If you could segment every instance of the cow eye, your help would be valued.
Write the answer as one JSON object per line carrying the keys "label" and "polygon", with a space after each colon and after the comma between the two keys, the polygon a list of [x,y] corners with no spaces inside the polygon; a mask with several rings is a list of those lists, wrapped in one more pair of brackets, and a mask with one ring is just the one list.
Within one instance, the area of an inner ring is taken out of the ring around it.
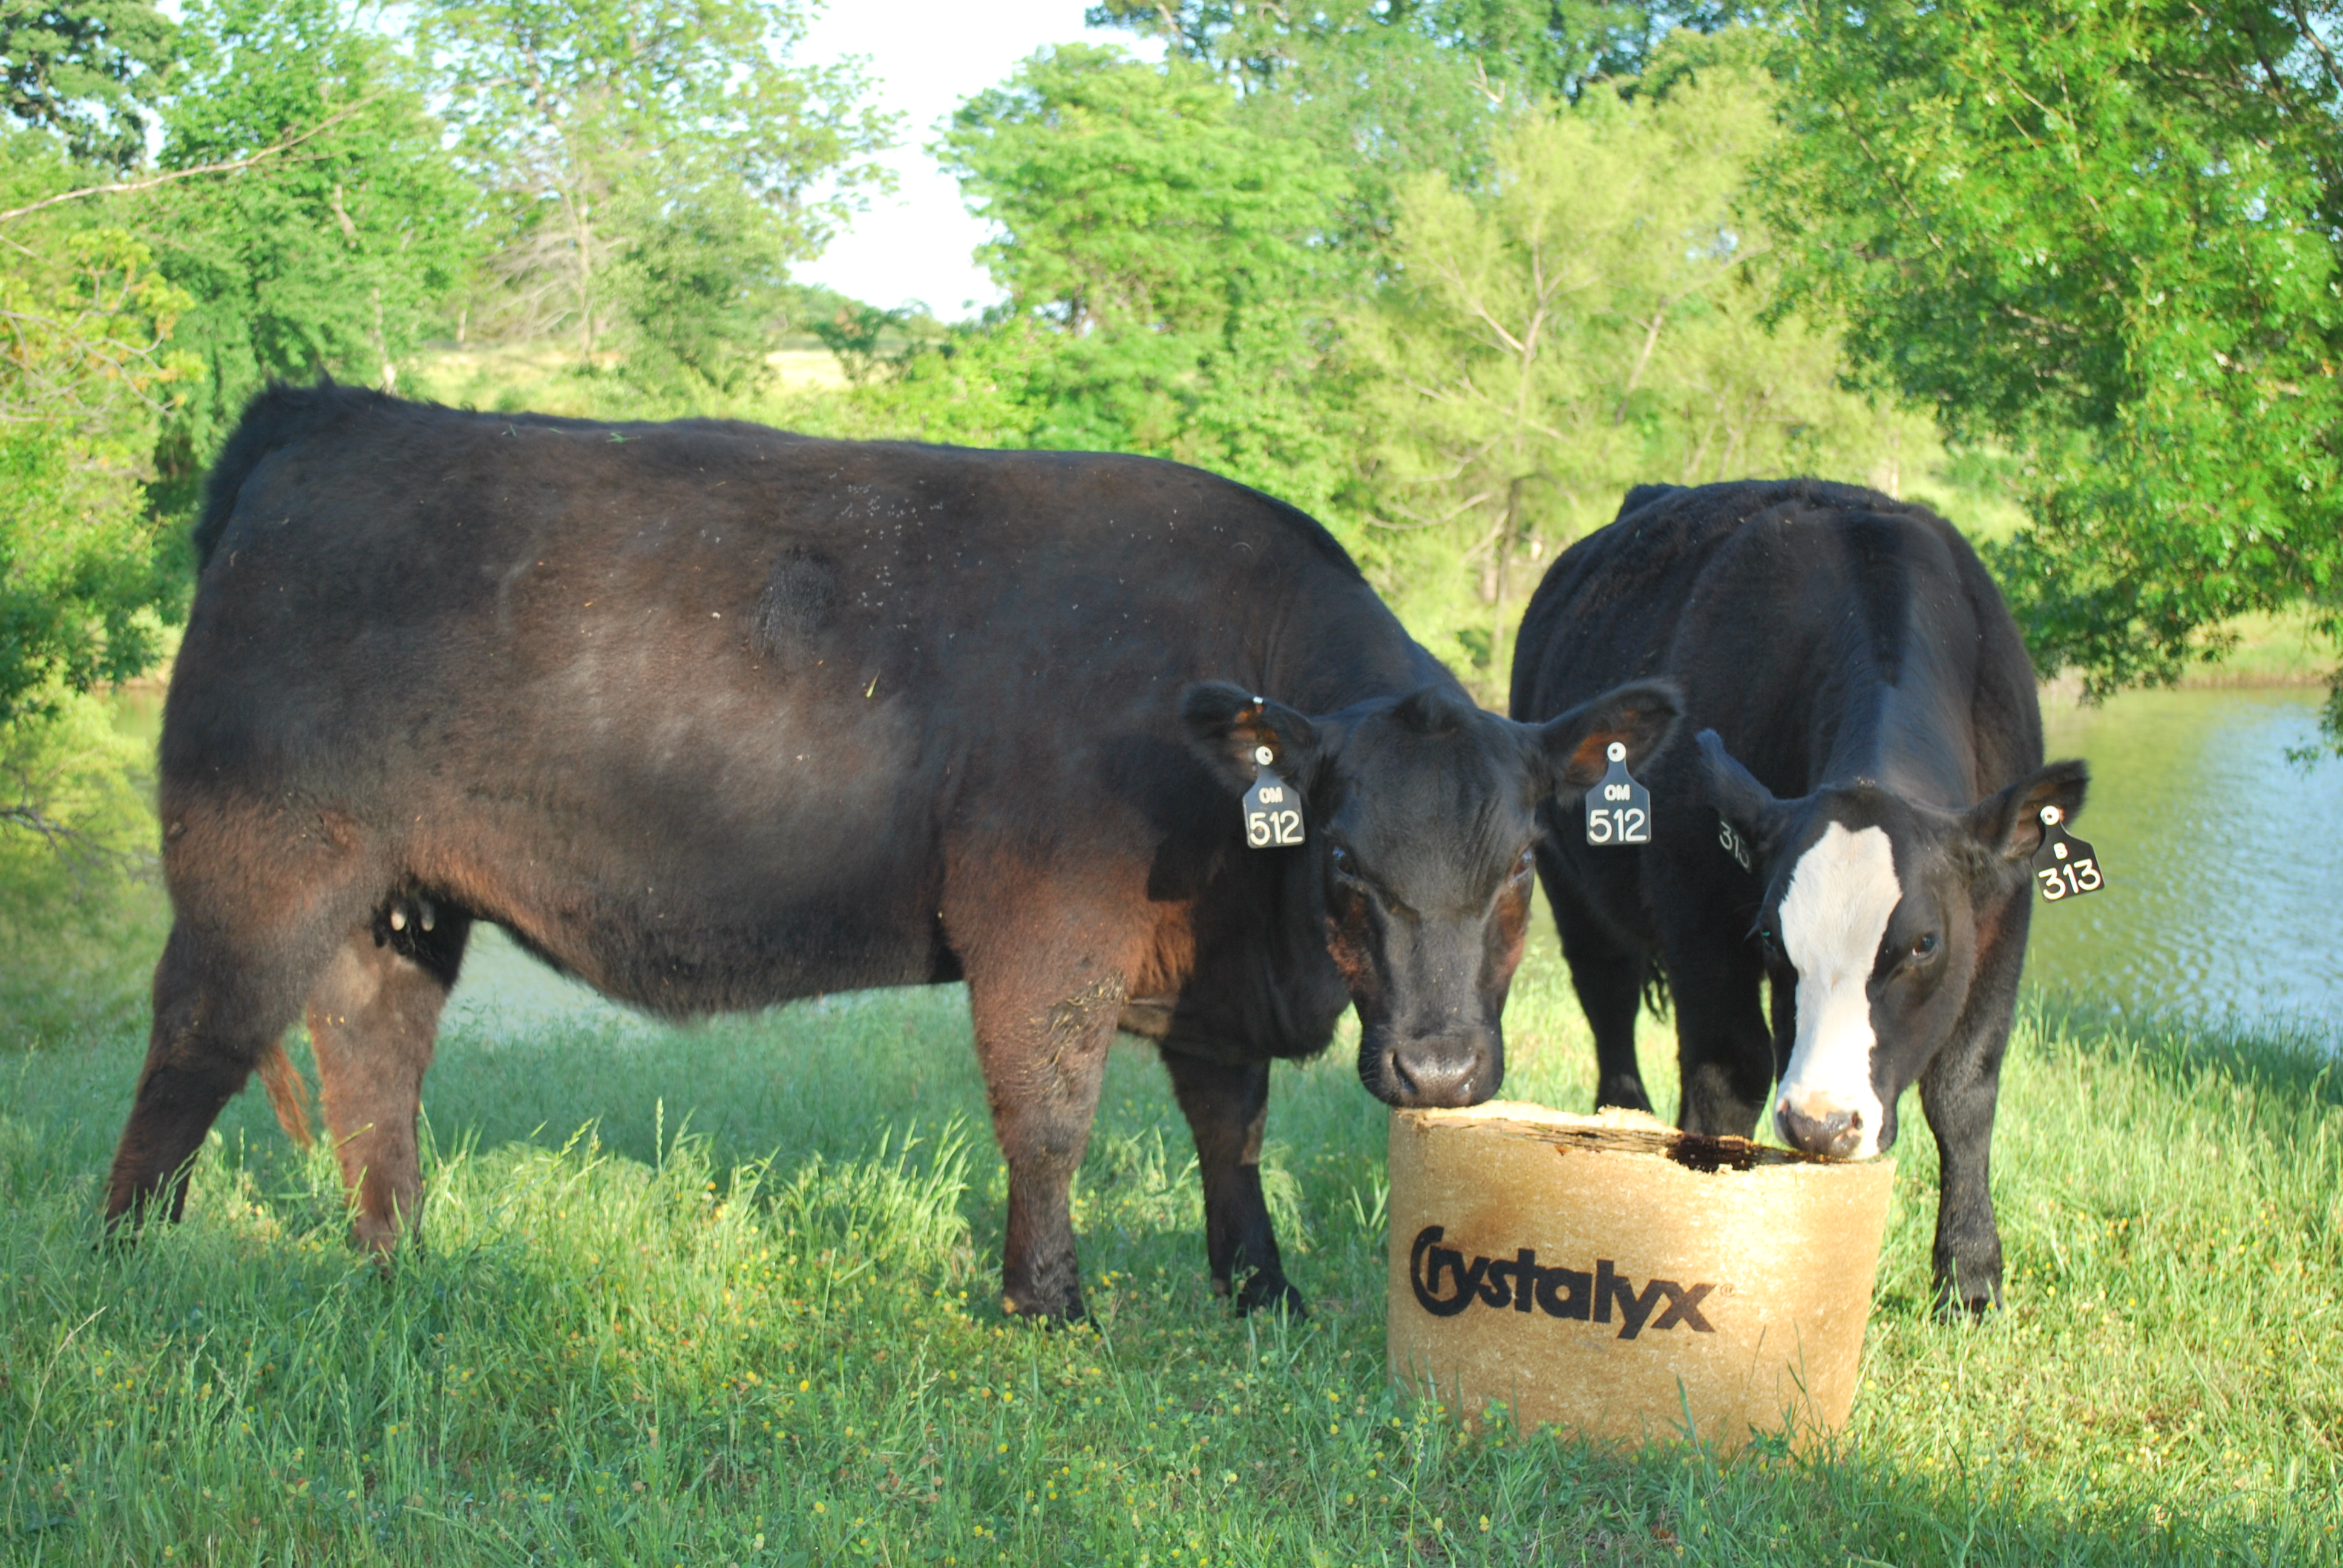
{"label": "cow eye", "polygon": [[1770,961],[1777,963],[1787,961],[1774,930],[1768,927],[1760,929],[1755,934],[1755,940],[1763,956]]}
{"label": "cow eye", "polygon": [[1517,884],[1523,882],[1533,874],[1535,866],[1534,848],[1523,850],[1511,875],[1511,880]]}
{"label": "cow eye", "polygon": [[1939,944],[1939,938],[1936,933],[1929,932],[1915,937],[1909,950],[1911,959],[1916,961],[1923,961],[1935,955]]}
{"label": "cow eye", "polygon": [[1355,871],[1350,852],[1341,844],[1331,844],[1329,849],[1330,862],[1336,874],[1346,879],[1355,878]]}

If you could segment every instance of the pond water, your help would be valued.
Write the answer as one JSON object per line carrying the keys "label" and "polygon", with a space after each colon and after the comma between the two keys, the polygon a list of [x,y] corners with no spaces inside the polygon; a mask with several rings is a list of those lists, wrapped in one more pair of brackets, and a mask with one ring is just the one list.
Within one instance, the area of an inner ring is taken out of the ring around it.
{"label": "pond water", "polygon": [[[2285,754],[2316,741],[2318,693],[2302,689],[2194,689],[2128,693],[2096,709],[2046,698],[2048,755],[2084,757],[2094,769],[2088,805],[2074,827],[2098,849],[2108,880],[2101,893],[2036,909],[2027,980],[2046,993],[2139,1014],[2156,1012],[2338,1029],[2343,1022],[2343,759],[2297,766]],[[496,930],[483,928],[469,954],[449,1020],[497,1031],[566,1017],[631,1017],[529,958]]]}
{"label": "pond water", "polygon": [[524,950],[498,927],[476,925],[455,991],[450,995],[443,1027],[465,1030],[489,1036],[518,1035],[549,1022],[596,1020],[619,1025],[643,1018],[606,1000],[583,983],[561,975]]}
{"label": "pond water", "polygon": [[2329,1032],[2343,1023],[2343,759],[2297,766],[2285,754],[2317,741],[2318,693],[2296,689],[2131,692],[2094,709],[2058,700],[2045,702],[2049,756],[2081,756],[2092,765],[2091,792],[2074,829],[2097,849],[2108,882],[2101,893],[2035,910],[2027,977],[2040,990],[2140,1013],[2157,1011],[2308,1025]]}

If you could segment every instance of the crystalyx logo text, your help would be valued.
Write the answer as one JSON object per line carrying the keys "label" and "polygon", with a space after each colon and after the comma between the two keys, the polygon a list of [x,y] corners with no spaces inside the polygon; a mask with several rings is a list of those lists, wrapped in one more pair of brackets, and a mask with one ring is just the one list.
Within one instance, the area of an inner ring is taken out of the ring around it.
{"label": "crystalyx logo text", "polygon": [[1616,1272],[1612,1260],[1597,1259],[1593,1271],[1539,1264],[1534,1249],[1523,1248],[1510,1260],[1474,1257],[1468,1265],[1460,1251],[1440,1246],[1445,1228],[1433,1224],[1417,1234],[1410,1253],[1410,1277],[1415,1297],[1425,1311],[1438,1317],[1456,1316],[1475,1303],[1527,1313],[1535,1310],[1558,1319],[1611,1323],[1616,1308],[1620,1339],[1634,1340],[1647,1325],[1656,1331],[1684,1327],[1695,1332],[1715,1332],[1698,1309],[1715,1285],[1651,1279],[1638,1293],[1629,1277]]}

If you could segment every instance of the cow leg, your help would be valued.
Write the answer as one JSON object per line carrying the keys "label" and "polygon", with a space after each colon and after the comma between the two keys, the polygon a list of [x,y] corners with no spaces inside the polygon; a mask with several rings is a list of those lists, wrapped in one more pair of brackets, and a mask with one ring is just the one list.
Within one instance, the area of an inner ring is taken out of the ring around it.
{"label": "cow leg", "polygon": [[456,980],[470,922],[460,914],[435,912],[434,929],[427,932],[412,922],[394,937],[375,930],[358,930],[335,954],[309,996],[307,1020],[318,1068],[322,1108],[351,1203],[353,1241],[385,1254],[418,1221],[422,1190],[417,1133],[421,1083],[432,1059],[440,1011]]}
{"label": "cow leg", "polygon": [[1753,1137],[1775,1081],[1775,1045],[1761,1003],[1762,968],[1733,933],[1700,928],[1704,922],[1686,922],[1686,929],[1671,932],[1664,955],[1677,1023],[1681,1089],[1678,1125],[1685,1131],[1712,1136]]}
{"label": "cow leg", "polygon": [[1597,1108],[1614,1107],[1649,1111],[1654,1109],[1641,1077],[1634,1038],[1637,1011],[1652,971],[1647,952],[1621,944],[1570,889],[1558,886],[1559,879],[1548,877],[1545,885],[1574,990],[1594,1036],[1598,1074],[1594,1103]]}
{"label": "cow leg", "polygon": [[1281,1255],[1262,1192],[1259,1168],[1270,1082],[1267,1060],[1229,1065],[1165,1050],[1162,1059],[1195,1141],[1205,1202],[1207,1252],[1214,1290],[1223,1296],[1234,1292],[1239,1313],[1275,1305],[1300,1316],[1303,1299],[1283,1276]]}
{"label": "cow leg", "polygon": [[1071,1181],[1083,1156],[1094,1117],[1107,1055],[1128,991],[1125,976],[1091,960],[1061,965],[970,965],[969,980],[975,1036],[997,1138],[1009,1169],[1009,1200],[1003,1263],[1003,1311],[1051,1321],[1084,1316],[1070,1202]]}
{"label": "cow leg", "polygon": [[2004,1262],[1990,1186],[1990,1147],[1997,1102],[1999,1072],[2014,1022],[2016,999],[2031,908],[2031,885],[2021,884],[2013,899],[1979,920],[1979,967],[1956,1034],[1924,1070],[1919,1081],[1922,1104],[1940,1152],[1939,1205],[1933,1254],[1935,1295],[1939,1310],[1982,1312],[2000,1303]]}
{"label": "cow leg", "polygon": [[141,1224],[158,1205],[170,1221],[183,1215],[189,1164],[219,1113],[290,1025],[310,978],[326,959],[326,943],[298,930],[260,930],[183,916],[176,921],[155,974],[150,1045],[110,1172],[105,1215],[108,1231]]}
{"label": "cow leg", "polygon": [[1982,1312],[1999,1303],[2004,1261],[1990,1189],[1990,1145],[1997,1097],[2001,1050],[1946,1050],[1931,1063],[1919,1081],[1923,1106],[1938,1147],[1940,1165],[1939,1209],[1933,1253],[1935,1296],[1940,1310]]}

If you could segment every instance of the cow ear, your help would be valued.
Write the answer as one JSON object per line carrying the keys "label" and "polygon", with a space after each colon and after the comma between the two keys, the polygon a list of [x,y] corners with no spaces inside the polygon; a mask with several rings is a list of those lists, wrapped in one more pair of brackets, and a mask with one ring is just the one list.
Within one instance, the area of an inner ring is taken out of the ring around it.
{"label": "cow ear", "polygon": [[1703,755],[1709,799],[1723,819],[1754,841],[1762,845],[1769,838],[1769,829],[1779,814],[1781,802],[1728,751],[1715,729],[1704,729],[1695,739]]}
{"label": "cow ear", "polygon": [[2064,823],[2071,824],[2084,804],[2088,784],[2087,765],[2080,759],[2052,762],[2029,778],[2001,789],[1972,808],[1966,818],[1968,833],[1991,863],[2006,866],[2026,860],[2041,848],[2045,830],[2040,813],[2045,807],[2057,807]]}
{"label": "cow ear", "polygon": [[1267,765],[1306,793],[1310,788],[1322,751],[1317,726],[1310,718],[1291,708],[1225,682],[1206,682],[1189,687],[1182,696],[1182,719],[1192,749],[1227,787],[1240,794],[1252,785],[1258,767],[1257,749],[1266,746],[1273,755]]}
{"label": "cow ear", "polygon": [[1638,769],[1672,737],[1681,713],[1681,696],[1672,682],[1646,681],[1618,687],[1572,709],[1537,728],[1538,738],[1552,769],[1554,795],[1567,802],[1598,782],[1608,769],[1608,747],[1615,743],[1625,747],[1625,763],[1631,771]]}

